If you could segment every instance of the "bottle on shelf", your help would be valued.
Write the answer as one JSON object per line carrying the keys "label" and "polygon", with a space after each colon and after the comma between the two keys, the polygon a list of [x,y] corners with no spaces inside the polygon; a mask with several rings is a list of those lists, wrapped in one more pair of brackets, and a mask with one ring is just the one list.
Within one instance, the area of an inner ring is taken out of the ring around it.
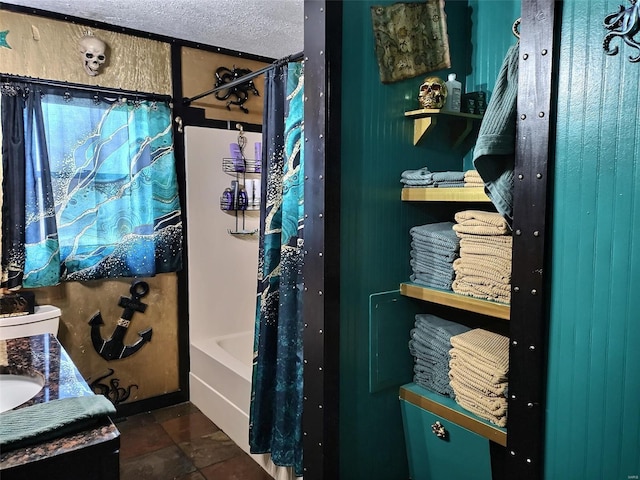
{"label": "bottle on shelf", "polygon": [[448,76],[448,79],[445,83],[448,92],[443,110],[447,111],[456,112],[460,112],[461,102],[461,83],[456,78],[456,74],[451,72]]}
{"label": "bottle on shelf", "polygon": [[253,179],[252,184],[253,182],[253,199],[254,205],[256,209],[259,209],[261,201],[261,180],[259,179]]}
{"label": "bottle on shelf", "polygon": [[232,188],[226,188],[223,193],[221,200],[221,209],[224,210],[232,210],[233,208],[234,202],[233,193],[231,189]]}
{"label": "bottle on shelf", "polygon": [[246,210],[248,206],[248,198],[247,193],[245,189],[241,187],[238,192],[238,210]]}
{"label": "bottle on shelf", "polygon": [[255,173],[259,173],[261,172],[262,150],[262,143],[260,142],[255,142],[254,146],[255,152],[255,166],[254,171]]}

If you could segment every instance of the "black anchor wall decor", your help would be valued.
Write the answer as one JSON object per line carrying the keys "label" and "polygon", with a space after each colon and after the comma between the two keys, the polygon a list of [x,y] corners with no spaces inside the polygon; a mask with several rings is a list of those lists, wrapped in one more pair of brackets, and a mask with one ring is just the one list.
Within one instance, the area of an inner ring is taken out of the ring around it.
{"label": "black anchor wall decor", "polygon": [[126,358],[139,350],[147,342],[151,340],[152,334],[152,327],[137,333],[140,338],[132,345],[124,345],[123,340],[135,312],[145,313],[147,305],[139,300],[149,292],[149,287],[147,283],[143,281],[135,281],[130,288],[131,298],[121,297],[118,305],[124,309],[121,318],[118,320],[117,325],[109,339],[103,340],[100,332],[100,328],[104,323],[100,312],[96,313],[89,322],[91,329],[91,337],[94,348],[101,356],[107,360],[112,360]]}

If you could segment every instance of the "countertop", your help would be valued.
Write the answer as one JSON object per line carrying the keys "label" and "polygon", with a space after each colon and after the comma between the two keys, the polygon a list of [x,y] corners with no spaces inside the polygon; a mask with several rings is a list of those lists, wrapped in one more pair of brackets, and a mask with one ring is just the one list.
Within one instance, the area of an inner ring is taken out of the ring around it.
{"label": "countertop", "polygon": [[[39,393],[23,404],[13,410],[25,408],[35,404],[47,402],[57,399],[94,395],[75,365],[55,336],[48,334],[0,341],[1,344],[6,341],[6,358],[4,358],[4,344],[0,356],[0,373],[40,375],[44,377],[44,386]],[[0,453],[0,471],[60,455],[67,453],[76,452],[80,449],[119,439],[119,433],[116,427],[108,418],[104,422],[91,429],[49,441],[10,451]],[[0,423],[2,418],[0,413]]]}

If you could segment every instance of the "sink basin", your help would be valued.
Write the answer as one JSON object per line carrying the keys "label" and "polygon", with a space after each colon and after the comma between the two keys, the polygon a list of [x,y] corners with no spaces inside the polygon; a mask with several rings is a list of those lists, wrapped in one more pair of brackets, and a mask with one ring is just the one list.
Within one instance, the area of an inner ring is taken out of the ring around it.
{"label": "sink basin", "polygon": [[40,392],[44,384],[44,379],[38,376],[34,377],[26,375],[12,374],[0,374],[0,413],[12,409],[22,404],[30,399]]}

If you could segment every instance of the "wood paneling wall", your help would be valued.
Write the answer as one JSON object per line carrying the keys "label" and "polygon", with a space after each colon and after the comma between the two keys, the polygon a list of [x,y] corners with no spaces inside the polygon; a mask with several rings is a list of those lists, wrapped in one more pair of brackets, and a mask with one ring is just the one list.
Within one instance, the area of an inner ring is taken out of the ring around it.
{"label": "wood paneling wall", "polygon": [[[0,19],[0,29],[9,31],[6,37],[9,48],[0,48],[0,68],[3,73],[114,88],[171,95],[172,91],[170,53],[170,44],[105,30],[90,28],[84,25],[70,23],[3,10]],[[99,75],[91,77],[84,70],[78,43],[87,30],[107,44],[107,59]]]}
{"label": "wood paneling wall", "polygon": [[[214,89],[216,81],[216,70],[220,67],[244,69],[256,71],[266,66],[267,64],[244,58],[233,57],[213,52],[191,48],[182,48],[182,76],[184,97],[189,98]],[[264,75],[259,75],[253,81],[258,91],[260,96],[256,96],[253,92],[249,91],[248,100],[242,105],[248,110],[248,114],[241,111],[237,105],[231,105],[227,110],[227,100],[218,100],[214,93],[193,102],[192,107],[204,109],[205,118],[255,124],[262,124],[264,87]],[[217,94],[222,97],[227,91],[223,90]],[[237,97],[230,97],[229,100],[237,100]]]}

